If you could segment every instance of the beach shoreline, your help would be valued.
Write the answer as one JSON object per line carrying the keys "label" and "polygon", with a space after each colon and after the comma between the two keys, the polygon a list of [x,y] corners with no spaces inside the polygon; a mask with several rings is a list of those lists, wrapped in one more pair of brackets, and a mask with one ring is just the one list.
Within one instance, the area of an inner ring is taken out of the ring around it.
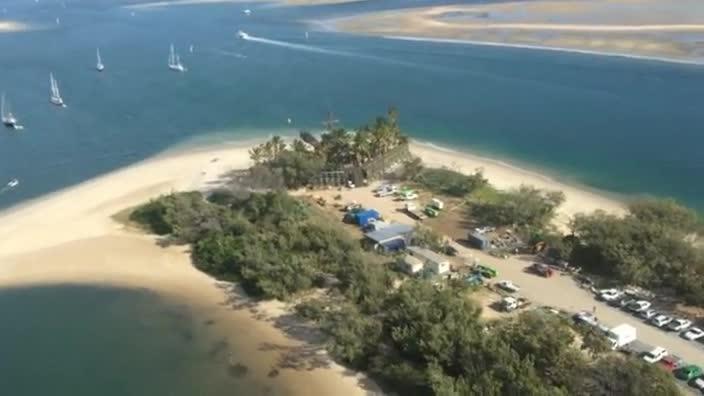
{"label": "beach shoreline", "polygon": [[501,42],[470,40],[446,38],[421,37],[388,35],[380,37],[390,40],[412,41],[419,42],[438,43],[479,46],[503,48],[509,48],[555,52],[560,52],[576,54],[600,56],[669,63],[700,66],[704,65],[704,59],[700,60],[653,56],[603,51],[596,51],[576,48],[558,47]]}
{"label": "beach shoreline", "polygon": [[[28,287],[42,285],[75,284],[146,288],[170,299],[190,304],[218,319],[224,333],[231,329],[246,327],[250,329],[244,336],[250,345],[242,346],[256,362],[252,363],[253,372],[263,374],[283,358],[281,354],[312,346],[300,338],[291,339],[279,323],[282,317],[290,316],[290,307],[278,301],[255,302],[247,297],[238,287],[217,281],[193,267],[187,246],[160,247],[156,238],[115,220],[115,215],[157,196],[174,191],[199,190],[216,187],[225,172],[250,166],[248,150],[255,141],[241,144],[192,147],[176,152],[170,150],[135,164],[16,206],[0,212],[0,287]],[[432,146],[426,143],[412,142],[410,146],[412,153],[421,157],[428,166],[448,166],[466,173],[481,167],[487,178],[500,189],[530,184],[540,188],[559,189],[565,192],[567,199],[558,214],[562,223],[578,212],[599,209],[617,213],[622,210],[622,203],[557,181],[549,177],[489,158]],[[295,394],[366,394],[376,387],[362,374],[352,372],[329,360],[325,367],[307,370],[281,370],[273,381],[275,385],[295,389]],[[282,346],[277,350],[262,351],[255,346],[273,344]],[[316,357],[325,356],[323,345],[314,345]]]}
{"label": "beach shoreline", "polygon": [[[323,29],[390,39],[491,46],[577,53],[593,55],[623,57],[633,59],[699,65],[704,63],[692,41],[704,35],[704,25],[698,23],[697,16],[704,15],[704,8],[697,7],[688,13],[686,4],[672,5],[669,13],[647,12],[624,0],[589,1],[565,4],[547,0],[539,0],[521,5],[514,3],[458,4],[377,11],[313,22]],[[605,13],[604,8],[610,5],[619,8],[618,12]]]}

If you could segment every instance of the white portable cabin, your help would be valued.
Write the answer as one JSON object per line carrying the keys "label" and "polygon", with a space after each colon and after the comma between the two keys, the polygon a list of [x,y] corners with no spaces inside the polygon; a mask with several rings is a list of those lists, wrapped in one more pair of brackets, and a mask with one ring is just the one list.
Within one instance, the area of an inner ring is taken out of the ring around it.
{"label": "white portable cabin", "polygon": [[425,267],[436,274],[441,275],[448,273],[450,270],[450,264],[447,258],[439,254],[427,249],[416,246],[412,246],[408,248],[409,254],[415,257],[423,262]]}

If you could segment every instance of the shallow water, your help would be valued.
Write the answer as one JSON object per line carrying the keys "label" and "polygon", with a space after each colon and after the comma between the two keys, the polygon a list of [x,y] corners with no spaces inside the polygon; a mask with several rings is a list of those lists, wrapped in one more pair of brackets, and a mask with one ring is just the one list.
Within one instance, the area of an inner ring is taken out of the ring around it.
{"label": "shallow water", "polygon": [[3,395],[120,395],[170,395],[177,396],[210,395],[283,394],[284,390],[273,387],[261,380],[255,379],[246,362],[252,356],[239,356],[232,344],[211,328],[218,325],[211,318],[177,302],[166,300],[144,290],[78,286],[48,286],[0,290],[0,312],[4,313],[0,327],[0,387]]}
{"label": "shallow water", "polygon": [[[73,184],[142,159],[173,146],[192,141],[237,140],[276,133],[293,134],[298,128],[319,129],[328,112],[333,112],[347,127],[356,127],[393,104],[400,108],[402,126],[417,139],[507,159],[558,175],[567,180],[618,193],[670,195],[703,210],[704,183],[699,183],[704,166],[701,105],[704,101],[704,67],[660,62],[533,50],[365,38],[315,29],[302,21],[400,5],[427,5],[435,1],[368,1],[344,5],[303,8],[274,7],[264,4],[217,4],[168,7],[133,11],[114,1],[67,0],[41,0],[37,3],[18,0],[7,0],[3,18],[21,21],[44,29],[0,36],[0,90],[6,91],[16,113],[27,128],[19,135],[0,130],[0,185],[16,177],[22,182],[18,188],[0,193],[0,208]],[[55,73],[69,108],[59,110],[48,103],[48,72]],[[169,43],[174,43],[189,71],[182,74],[168,71],[166,64]],[[106,71],[98,74],[94,69],[96,47],[100,47]],[[235,32],[241,28],[261,41],[237,40]],[[246,7],[254,11],[248,18],[241,11]]]}

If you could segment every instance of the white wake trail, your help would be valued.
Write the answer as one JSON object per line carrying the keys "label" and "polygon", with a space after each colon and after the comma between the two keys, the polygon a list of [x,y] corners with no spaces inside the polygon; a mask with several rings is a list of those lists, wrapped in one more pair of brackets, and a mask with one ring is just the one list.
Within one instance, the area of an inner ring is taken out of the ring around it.
{"label": "white wake trail", "polygon": [[264,38],[250,35],[240,38],[243,40],[276,46],[296,50],[329,55],[340,56],[373,61],[381,63],[390,64],[415,68],[428,68],[418,64],[389,58],[344,51],[327,49],[308,45]]}
{"label": "white wake trail", "polygon": [[243,40],[255,42],[277,46],[302,51],[332,55],[355,57],[365,57],[364,55],[343,51],[331,50],[313,46],[282,41],[269,39],[249,35],[246,37],[242,38]]}

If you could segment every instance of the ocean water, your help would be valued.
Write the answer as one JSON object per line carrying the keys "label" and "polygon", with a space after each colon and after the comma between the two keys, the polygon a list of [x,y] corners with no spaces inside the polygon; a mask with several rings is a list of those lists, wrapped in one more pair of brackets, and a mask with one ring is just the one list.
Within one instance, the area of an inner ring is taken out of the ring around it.
{"label": "ocean water", "polygon": [[[318,129],[329,111],[334,113],[346,127],[356,127],[393,104],[400,109],[402,126],[412,137],[461,150],[478,152],[551,173],[572,182],[622,194],[671,196],[704,211],[703,155],[704,137],[704,66],[537,50],[404,41],[354,36],[315,28],[305,22],[401,5],[414,6],[438,3],[433,1],[366,1],[348,5],[313,7],[276,7],[262,3],[189,5],[133,10],[114,0],[4,0],[0,19],[22,21],[37,29],[28,32],[0,34],[0,91],[5,91],[26,129],[20,133],[0,130],[0,185],[16,177],[22,182],[18,188],[0,193],[0,207],[6,207],[124,166],[184,142],[207,141],[209,136],[232,141],[275,133],[290,134],[301,128]],[[68,107],[62,110],[48,104],[49,71],[55,74]],[[169,43],[174,43],[189,71],[180,75],[166,68]],[[100,48],[107,71],[100,74],[94,70],[96,46]],[[240,28],[256,39],[240,40],[235,35]],[[252,16],[243,15],[243,8],[252,8]]]}
{"label": "ocean water", "polygon": [[164,299],[142,290],[79,286],[44,286],[1,290],[0,295],[0,312],[4,313],[0,327],[0,387],[2,395],[112,396],[141,395],[167,396],[285,394],[285,390],[278,389],[254,378],[243,363],[230,363],[228,359],[244,359],[236,354],[231,358],[228,344],[209,329],[214,326],[198,313],[178,303]]}

